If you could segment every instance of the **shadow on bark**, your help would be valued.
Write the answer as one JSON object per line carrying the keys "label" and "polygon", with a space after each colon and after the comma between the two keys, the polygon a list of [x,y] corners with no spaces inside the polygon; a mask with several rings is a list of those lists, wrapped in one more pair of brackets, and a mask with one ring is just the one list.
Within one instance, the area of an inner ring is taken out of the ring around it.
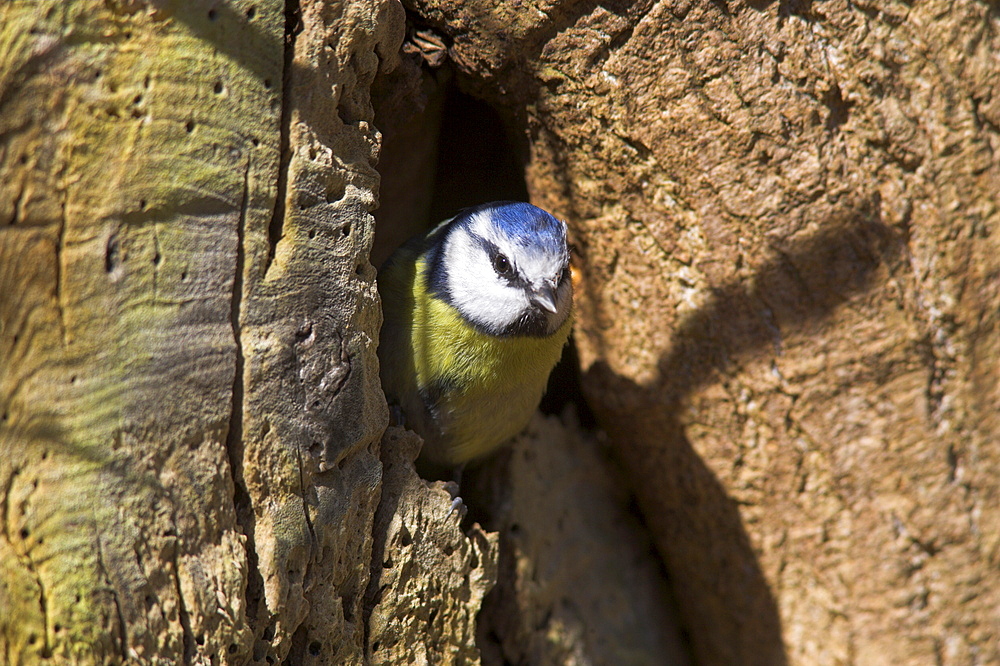
{"label": "shadow on bark", "polygon": [[727,370],[770,346],[779,354],[782,334],[804,333],[854,296],[874,288],[879,267],[892,262],[903,245],[898,233],[881,223],[877,200],[856,205],[842,219],[824,221],[824,229],[806,239],[772,242],[770,257],[748,283],[731,283],[715,291],[707,304],[686,319],[673,334],[670,351],[659,360],[657,378],[643,386],[615,373],[603,360],[596,363],[583,376],[584,388],[599,419],[613,439],[631,479],[643,513],[663,557],[678,599],[682,621],[699,664],[739,663],[778,664],[787,663],[777,606],[742,521],[738,504],[688,440],[684,414],[689,396],[701,387],[723,379]]}

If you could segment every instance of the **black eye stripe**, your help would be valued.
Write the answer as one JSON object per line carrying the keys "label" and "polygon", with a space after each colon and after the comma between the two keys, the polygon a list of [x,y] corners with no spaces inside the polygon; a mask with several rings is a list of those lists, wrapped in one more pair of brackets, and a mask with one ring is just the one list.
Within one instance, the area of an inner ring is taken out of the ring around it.
{"label": "black eye stripe", "polygon": [[[510,283],[514,285],[527,286],[527,283],[520,274],[513,262],[500,249],[497,245],[488,240],[478,236],[474,237],[487,254],[494,269],[500,277],[505,279]],[[501,271],[497,264],[497,260],[503,258],[507,263],[507,271]]]}

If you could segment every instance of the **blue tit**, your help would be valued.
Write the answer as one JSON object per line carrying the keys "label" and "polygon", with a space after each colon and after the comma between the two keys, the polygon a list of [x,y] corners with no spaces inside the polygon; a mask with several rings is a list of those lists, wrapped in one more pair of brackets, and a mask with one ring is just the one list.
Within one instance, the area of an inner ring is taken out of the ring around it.
{"label": "blue tit", "polygon": [[439,467],[454,467],[487,454],[522,430],[538,406],[551,371],[559,359],[572,327],[572,285],[565,223],[531,204],[503,201],[469,208],[399,248],[379,270],[378,281],[384,316],[378,352],[382,384],[390,403],[399,404],[408,425],[426,440],[420,461]]}

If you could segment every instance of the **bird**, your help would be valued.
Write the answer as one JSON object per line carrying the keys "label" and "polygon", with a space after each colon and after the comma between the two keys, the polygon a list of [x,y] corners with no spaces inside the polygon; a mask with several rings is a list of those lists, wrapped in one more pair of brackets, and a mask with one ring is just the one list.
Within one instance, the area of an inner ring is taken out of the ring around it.
{"label": "bird", "polygon": [[433,469],[461,469],[467,462],[484,457],[523,430],[540,403],[550,373],[560,357],[571,331],[573,294],[566,223],[540,208],[525,202],[497,201],[468,208],[400,246],[378,271],[377,283],[384,314],[377,355],[383,389],[390,404],[402,411],[406,426],[421,435],[425,442],[418,460]]}

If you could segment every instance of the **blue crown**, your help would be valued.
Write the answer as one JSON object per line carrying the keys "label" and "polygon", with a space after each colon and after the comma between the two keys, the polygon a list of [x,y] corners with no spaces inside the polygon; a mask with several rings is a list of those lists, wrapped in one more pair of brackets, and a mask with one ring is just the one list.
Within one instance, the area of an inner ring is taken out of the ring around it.
{"label": "blue crown", "polygon": [[489,209],[492,222],[499,230],[522,246],[540,246],[549,251],[558,253],[565,250],[566,243],[565,228],[562,222],[547,212],[529,203],[513,201],[501,201],[485,204],[463,211],[463,216],[471,217],[474,213]]}

